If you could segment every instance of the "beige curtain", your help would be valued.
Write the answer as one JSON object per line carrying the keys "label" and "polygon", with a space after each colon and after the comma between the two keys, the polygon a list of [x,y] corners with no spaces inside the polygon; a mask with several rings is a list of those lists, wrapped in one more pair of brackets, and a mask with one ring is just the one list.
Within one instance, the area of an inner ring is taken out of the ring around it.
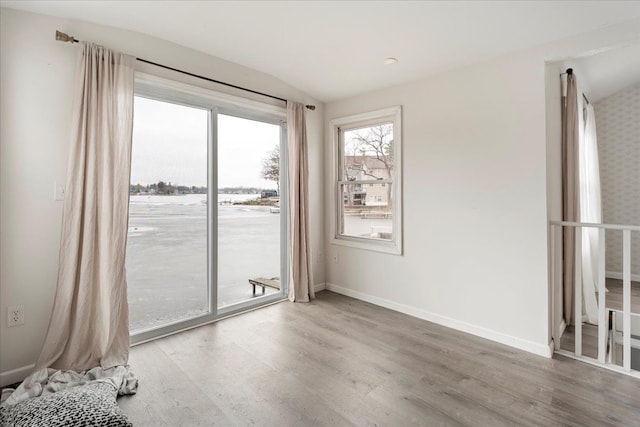
{"label": "beige curtain", "polygon": [[[563,168],[562,172],[563,190],[563,220],[579,222],[580,218],[579,196],[580,192],[579,183],[579,123],[578,94],[575,76],[571,71],[566,74],[566,94],[562,99],[562,154]],[[574,318],[573,308],[574,304],[575,260],[575,229],[571,227],[564,227],[563,244],[563,285],[564,317],[566,324],[573,324]]]}
{"label": "beige curtain", "polygon": [[59,261],[58,283],[50,323],[36,369],[48,367],[65,370],[82,371],[98,366],[105,368],[127,364],[130,346],[128,326],[128,311],[125,272],[125,255],[128,221],[128,202],[133,115],[134,71],[135,58],[87,42],[78,63],[72,129],[72,137],[68,165]]}
{"label": "beige curtain", "polygon": [[288,101],[287,106],[288,145],[288,196],[290,224],[289,231],[289,270],[290,274],[289,285],[289,300],[297,302],[306,302],[315,297],[312,278],[308,210],[308,151],[306,134],[305,113],[304,105]]}

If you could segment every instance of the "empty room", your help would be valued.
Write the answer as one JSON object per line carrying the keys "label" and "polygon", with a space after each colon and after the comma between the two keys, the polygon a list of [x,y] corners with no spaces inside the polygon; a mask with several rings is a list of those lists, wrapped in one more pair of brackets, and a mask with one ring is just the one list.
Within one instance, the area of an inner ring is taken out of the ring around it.
{"label": "empty room", "polygon": [[0,0],[0,426],[238,426],[514,426],[640,426],[640,1],[32,1]]}

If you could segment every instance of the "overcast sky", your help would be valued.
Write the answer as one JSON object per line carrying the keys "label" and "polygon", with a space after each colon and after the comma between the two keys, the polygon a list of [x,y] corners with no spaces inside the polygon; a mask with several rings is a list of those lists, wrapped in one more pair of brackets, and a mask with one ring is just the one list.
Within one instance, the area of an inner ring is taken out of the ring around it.
{"label": "overcast sky", "polygon": [[[148,99],[136,96],[135,101],[132,159],[131,183],[147,185],[161,181],[170,182],[174,185],[197,186],[206,186],[207,178],[207,111]],[[275,182],[262,179],[261,174],[263,160],[279,142],[279,126],[228,116],[218,115],[218,188],[239,186],[265,188],[276,188]]]}

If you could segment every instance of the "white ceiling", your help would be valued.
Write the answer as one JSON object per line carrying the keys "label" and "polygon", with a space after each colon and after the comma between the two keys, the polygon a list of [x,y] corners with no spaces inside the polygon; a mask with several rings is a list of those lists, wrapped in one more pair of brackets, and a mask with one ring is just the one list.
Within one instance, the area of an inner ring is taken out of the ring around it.
{"label": "white ceiling", "polygon": [[587,94],[591,102],[596,102],[617,92],[640,82],[640,44],[625,47],[597,54],[571,62],[570,65],[575,68],[578,82],[584,82],[583,89]]}
{"label": "white ceiling", "polygon": [[[272,75],[325,102],[417,79],[463,65],[481,61],[509,52],[539,45],[640,17],[640,2],[588,1],[538,1],[518,2],[496,1],[407,2],[391,1],[162,1],[3,1],[1,6],[116,27],[156,36]],[[382,61],[388,57],[397,57],[400,63],[385,66]]]}

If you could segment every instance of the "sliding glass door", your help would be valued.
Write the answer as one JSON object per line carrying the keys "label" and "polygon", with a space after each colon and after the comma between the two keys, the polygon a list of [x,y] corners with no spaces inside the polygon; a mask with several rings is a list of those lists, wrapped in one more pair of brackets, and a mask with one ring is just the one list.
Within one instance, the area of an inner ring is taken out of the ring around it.
{"label": "sliding glass door", "polygon": [[208,114],[206,110],[136,96],[132,156],[129,225],[126,262],[131,332],[148,329],[210,312],[207,267],[207,186]]}
{"label": "sliding glass door", "polygon": [[141,86],[135,101],[130,198],[129,228],[126,259],[130,324],[132,343],[215,320],[224,315],[284,298],[283,279],[286,270],[286,248],[284,244],[286,225],[286,202],[280,193],[285,168],[279,154],[285,145],[283,117],[227,104],[206,98]]}
{"label": "sliding glass door", "polygon": [[280,164],[281,125],[241,117],[219,114],[217,118],[218,136],[218,236],[218,270],[217,275],[218,307],[222,308],[252,300],[260,296],[274,294],[280,290],[281,248]]}

